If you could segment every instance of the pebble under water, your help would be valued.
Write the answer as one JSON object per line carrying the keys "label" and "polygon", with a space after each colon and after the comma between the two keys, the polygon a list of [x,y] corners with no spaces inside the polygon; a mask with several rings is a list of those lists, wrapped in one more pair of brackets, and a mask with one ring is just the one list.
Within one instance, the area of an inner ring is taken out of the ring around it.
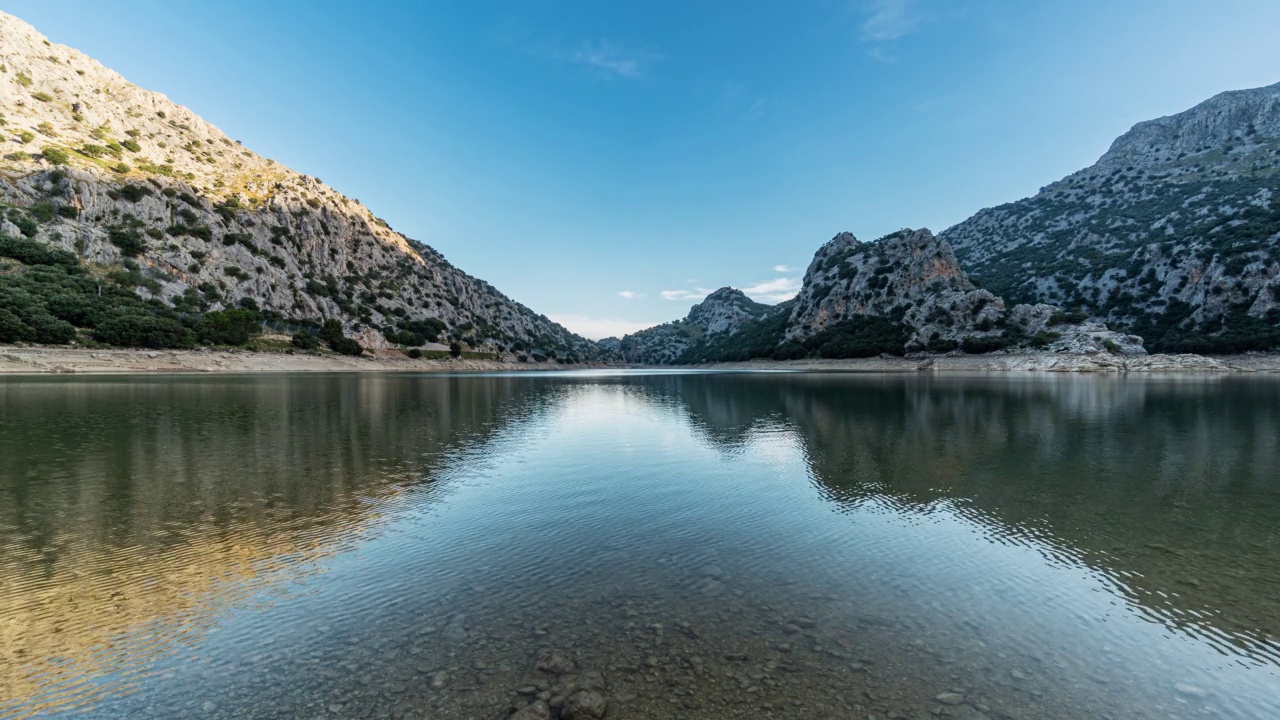
{"label": "pebble under water", "polygon": [[0,379],[0,718],[562,718],[964,718],[1278,718],[1280,703],[1280,379],[882,375],[794,373],[585,372],[457,376],[374,375]]}

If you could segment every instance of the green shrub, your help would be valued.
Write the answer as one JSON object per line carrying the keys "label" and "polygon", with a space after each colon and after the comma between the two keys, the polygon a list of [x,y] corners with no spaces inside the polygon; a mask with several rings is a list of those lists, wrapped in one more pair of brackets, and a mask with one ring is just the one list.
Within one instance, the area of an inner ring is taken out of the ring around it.
{"label": "green shrub", "polygon": [[20,86],[25,87],[30,87],[33,82],[31,78],[24,73],[20,72],[16,74],[16,80]]}
{"label": "green shrub", "polygon": [[294,333],[291,339],[291,344],[295,347],[306,350],[312,350],[318,348],[320,343],[319,338],[305,331]]}
{"label": "green shrub", "polygon": [[56,165],[64,165],[68,163],[70,158],[67,152],[62,149],[54,147],[47,147],[42,150],[42,156],[49,162]]}
{"label": "green shrub", "polygon": [[881,354],[900,355],[905,354],[905,342],[908,334],[906,329],[899,319],[876,316],[857,316],[851,319],[843,321],[813,336],[804,344],[822,358],[852,358],[873,357]]}
{"label": "green shrub", "polygon": [[34,333],[16,314],[5,308],[0,307],[0,343],[12,343],[32,340]]}
{"label": "green shrub", "polygon": [[37,222],[44,223],[51,221],[58,215],[56,205],[46,202],[34,204],[28,211]]}
{"label": "green shrub", "polygon": [[230,309],[205,313],[196,326],[196,333],[199,341],[206,344],[243,345],[249,341],[251,337],[260,333],[259,316],[255,311],[243,309]]}
{"label": "green shrub", "polygon": [[66,344],[75,338],[76,333],[75,329],[71,324],[44,311],[35,310],[27,313],[22,319],[26,326],[31,329],[31,341],[48,344]]}
{"label": "green shrub", "polygon": [[331,343],[344,337],[344,332],[340,321],[335,318],[329,318],[322,324],[319,335],[320,340]]}
{"label": "green shrub", "polygon": [[27,144],[36,138],[35,134],[27,130],[23,130],[17,134],[17,138],[21,144]]}
{"label": "green shrub", "polygon": [[414,347],[407,351],[407,356],[412,359],[420,359],[423,354],[420,348]]}
{"label": "green shrub", "polygon": [[140,185],[129,183],[122,186],[118,191],[121,197],[131,202],[137,202],[152,194],[152,190],[144,185]]}
{"label": "green shrub", "polygon": [[963,351],[968,354],[983,354],[997,351],[1008,347],[1009,341],[1006,337],[997,335],[998,336],[972,336],[965,338],[962,344]]}
{"label": "green shrub", "polygon": [[340,354],[354,356],[359,356],[363,354],[363,348],[358,342],[349,338],[343,337],[329,342],[329,347]]}
{"label": "green shrub", "polygon": [[0,235],[0,257],[8,257],[28,265],[60,266],[69,270],[79,270],[79,259],[72,253],[51,247],[39,242]]}
{"label": "green shrub", "polygon": [[102,157],[107,153],[107,149],[103,146],[91,144],[86,144],[77,150],[80,154],[97,159]]}
{"label": "green shrub", "polygon": [[124,148],[130,151],[135,153],[140,151],[141,147],[139,143],[132,139],[125,139],[121,144]]}
{"label": "green shrub", "polygon": [[462,356],[463,348],[461,344],[457,341],[451,341],[449,345],[450,354],[454,357],[458,358]]}
{"label": "green shrub", "polygon": [[93,333],[94,339],[111,345],[157,349],[187,347],[191,346],[193,338],[189,330],[174,319],[150,315],[128,313],[114,316],[99,323]]}
{"label": "green shrub", "polygon": [[1061,333],[1055,332],[1040,331],[1031,336],[1028,341],[1029,345],[1034,348],[1042,348],[1046,347],[1053,342],[1061,338]]}
{"label": "green shrub", "polygon": [[53,96],[46,92],[42,91],[38,91],[31,94],[31,97],[41,102],[50,102],[54,99]]}
{"label": "green shrub", "polygon": [[79,213],[78,209],[74,205],[66,204],[62,204],[57,207],[56,211],[59,216],[70,219],[74,219],[78,217]]}
{"label": "green shrub", "polygon": [[27,237],[34,237],[38,232],[38,227],[36,221],[29,215],[15,209],[10,211],[9,216],[10,221]]}
{"label": "green shrub", "polygon": [[146,244],[139,233],[135,230],[118,227],[108,229],[108,240],[119,249],[125,257],[136,257],[146,249]]}
{"label": "green shrub", "polygon": [[130,166],[125,163],[121,162],[110,168],[115,172],[121,174],[125,174],[131,171]]}
{"label": "green shrub", "polygon": [[940,354],[950,352],[960,347],[960,343],[952,339],[938,339],[934,340],[930,340],[926,348],[931,352]]}

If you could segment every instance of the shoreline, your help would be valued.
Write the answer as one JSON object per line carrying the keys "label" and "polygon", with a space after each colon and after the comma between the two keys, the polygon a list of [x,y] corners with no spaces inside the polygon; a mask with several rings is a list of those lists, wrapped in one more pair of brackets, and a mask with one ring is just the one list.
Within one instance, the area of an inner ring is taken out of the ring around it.
{"label": "shoreline", "polygon": [[157,350],[112,348],[108,349],[0,345],[0,376],[18,375],[229,374],[417,372],[422,373],[526,371],[530,372],[605,367],[598,364],[561,365],[554,362],[526,363],[468,359],[412,359],[398,352],[373,351],[359,357],[302,351],[294,353],[229,349]]}
{"label": "shoreline", "polygon": [[1189,354],[1124,356],[1107,353],[1087,354],[1045,353],[1011,353],[979,355],[947,355],[916,357],[881,357],[848,359],[766,360],[714,363],[692,367],[717,370],[762,370],[828,372],[1014,372],[1093,373],[1196,373],[1201,374],[1280,373],[1280,354],[1252,354],[1221,356],[1206,356]]}
{"label": "shoreline", "polygon": [[238,349],[155,350],[136,349],[97,349],[26,345],[0,345],[0,375],[215,374],[321,373],[326,372],[417,372],[421,373],[539,371],[587,369],[645,369],[729,371],[762,370],[774,371],[894,373],[903,372],[1037,372],[1080,373],[1280,373],[1280,353],[1221,356],[1175,355],[1118,356],[1106,353],[1092,354],[1023,353],[1009,354],[858,358],[854,359],[757,360],[689,366],[641,366],[624,364],[584,363],[569,365],[464,359],[411,359],[396,351],[373,351],[359,358],[326,353],[254,351]]}

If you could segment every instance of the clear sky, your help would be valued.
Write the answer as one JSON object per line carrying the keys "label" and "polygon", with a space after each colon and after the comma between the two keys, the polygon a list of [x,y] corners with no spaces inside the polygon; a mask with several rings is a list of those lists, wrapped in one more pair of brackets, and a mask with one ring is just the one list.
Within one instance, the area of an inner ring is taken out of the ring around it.
{"label": "clear sky", "polygon": [[255,150],[357,197],[398,230],[438,248],[452,263],[588,337],[625,332],[683,316],[692,302],[721,285],[739,286],[764,302],[793,294],[815,249],[842,230],[870,240],[905,226],[941,230],[981,208],[1017,199],[1093,161],[1134,122],[1182,110],[1220,91],[1280,82],[1280,0],[1072,0],[900,0],[559,2],[458,0],[415,3],[143,0],[5,0],[2,6],[55,40],[86,52],[140,86],[168,94]]}

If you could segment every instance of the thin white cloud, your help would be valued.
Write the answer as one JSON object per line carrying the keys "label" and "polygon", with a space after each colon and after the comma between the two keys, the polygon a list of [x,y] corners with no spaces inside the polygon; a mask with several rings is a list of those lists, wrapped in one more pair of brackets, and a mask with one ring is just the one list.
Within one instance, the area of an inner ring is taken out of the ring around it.
{"label": "thin white cloud", "polygon": [[862,32],[864,40],[875,43],[887,43],[898,39],[915,29],[919,21],[911,0],[872,0],[868,5],[867,16],[862,25]]}
{"label": "thin white cloud", "polygon": [[794,298],[801,288],[803,282],[798,278],[783,277],[761,282],[741,289],[745,294],[758,301],[771,302],[780,302]]}
{"label": "thin white cloud", "polygon": [[644,297],[644,293],[639,293],[629,290],[624,290],[617,293],[618,296],[627,299],[636,299]]}
{"label": "thin white cloud", "polygon": [[740,82],[730,82],[725,85],[722,102],[724,112],[728,115],[752,118],[759,118],[764,117],[772,106],[777,105],[775,100],[760,94],[751,89],[748,85]]}
{"label": "thin white cloud", "polygon": [[701,300],[711,293],[712,289],[702,288],[695,288],[690,290],[664,290],[660,292],[660,296],[664,299],[673,301],[684,300]]}
{"label": "thin white cloud", "polygon": [[576,50],[568,54],[566,59],[574,63],[588,67],[608,77],[615,78],[638,79],[644,77],[649,65],[661,57],[652,53],[626,50],[608,40],[601,40],[595,43],[585,43]]}
{"label": "thin white cloud", "polygon": [[918,7],[918,0],[865,0],[862,4],[865,17],[861,27],[861,38],[869,56],[880,62],[894,63],[898,60],[890,52],[890,46],[903,37],[915,31],[921,22],[921,14]]}
{"label": "thin white cloud", "polygon": [[772,267],[774,272],[783,273],[788,273],[792,272],[797,268],[787,265],[783,264],[779,264]]}
{"label": "thin white cloud", "polygon": [[662,322],[631,321],[609,318],[596,318],[583,315],[549,315],[551,320],[562,325],[572,331],[589,339],[598,340],[607,337],[619,337],[655,326]]}

